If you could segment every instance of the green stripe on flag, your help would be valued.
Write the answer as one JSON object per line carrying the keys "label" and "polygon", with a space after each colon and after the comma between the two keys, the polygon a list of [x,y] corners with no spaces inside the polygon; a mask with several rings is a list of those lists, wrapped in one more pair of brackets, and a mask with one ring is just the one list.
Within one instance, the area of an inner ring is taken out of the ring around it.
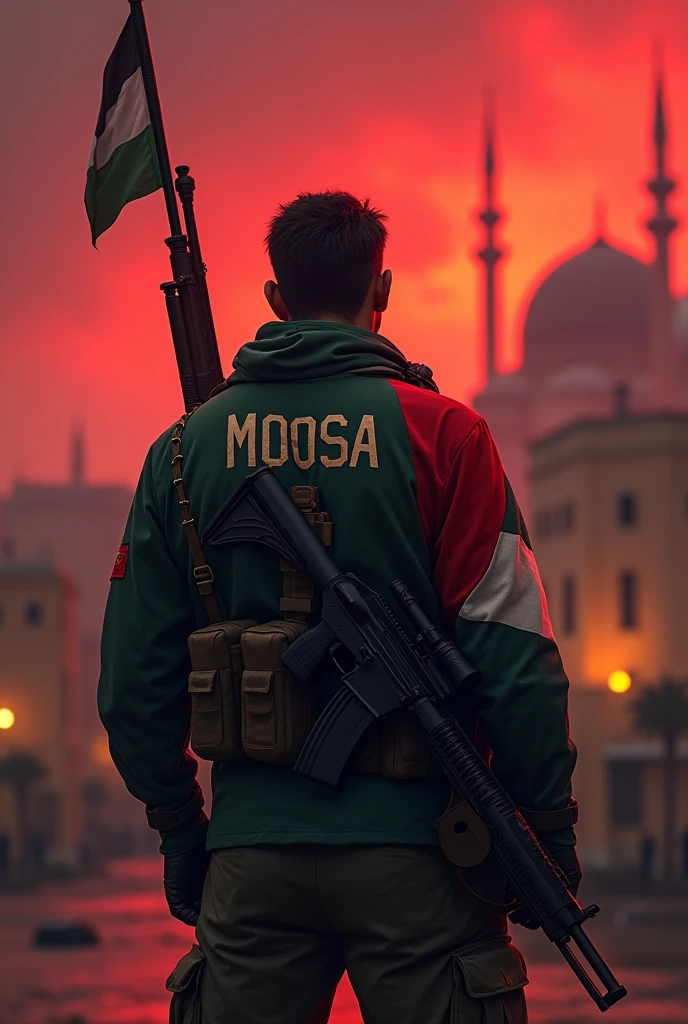
{"label": "green stripe on flag", "polygon": [[127,203],[146,196],[163,186],[154,141],[152,126],[148,125],[140,134],[118,146],[104,165],[97,170],[94,163],[88,168],[85,201],[94,246],[98,237],[114,223],[122,209]]}
{"label": "green stripe on flag", "polygon": [[143,197],[161,188],[162,181],[140,62],[133,19],[130,14],[105,67],[101,100],[87,176],[85,200],[94,246],[98,237],[112,225],[124,206],[129,202]]}

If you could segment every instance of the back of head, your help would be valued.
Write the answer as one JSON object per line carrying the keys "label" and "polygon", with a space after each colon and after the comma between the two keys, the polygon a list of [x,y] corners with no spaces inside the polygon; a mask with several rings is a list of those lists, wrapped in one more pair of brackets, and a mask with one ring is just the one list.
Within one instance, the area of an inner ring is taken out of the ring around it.
{"label": "back of head", "polygon": [[384,225],[385,215],[370,205],[368,199],[362,201],[345,192],[329,191],[321,193],[302,193],[291,203],[282,205],[270,224],[266,245],[283,302],[293,319],[317,319],[331,315],[345,320],[352,319],[362,308],[375,275],[380,273],[387,232]]}

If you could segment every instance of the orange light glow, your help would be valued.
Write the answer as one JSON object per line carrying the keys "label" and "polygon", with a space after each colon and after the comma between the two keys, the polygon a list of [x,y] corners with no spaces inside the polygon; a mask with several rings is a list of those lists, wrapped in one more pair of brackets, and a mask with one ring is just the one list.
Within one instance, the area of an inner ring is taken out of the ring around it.
{"label": "orange light glow", "polygon": [[611,673],[607,681],[607,685],[610,690],[615,693],[624,693],[628,691],[632,684],[632,679],[629,673],[622,670],[617,670]]}
{"label": "orange light glow", "polygon": [[112,768],[113,765],[109,750],[108,739],[104,733],[100,733],[94,739],[91,745],[91,755],[95,763],[101,767]]}
{"label": "orange light glow", "polygon": [[7,730],[12,728],[15,723],[15,714],[8,708],[0,708],[0,730]]}

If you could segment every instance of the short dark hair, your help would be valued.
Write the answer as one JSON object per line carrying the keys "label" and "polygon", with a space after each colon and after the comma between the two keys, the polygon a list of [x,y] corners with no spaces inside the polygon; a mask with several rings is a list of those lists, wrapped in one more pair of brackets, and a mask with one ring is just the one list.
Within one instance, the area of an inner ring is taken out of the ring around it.
{"label": "short dark hair", "polygon": [[387,233],[384,223],[386,216],[371,205],[368,199],[362,201],[347,192],[328,191],[320,193],[301,193],[296,200],[281,206],[271,222],[265,242],[282,298],[293,319],[304,319],[329,313],[344,317],[356,316],[363,305],[374,274],[381,272]]}

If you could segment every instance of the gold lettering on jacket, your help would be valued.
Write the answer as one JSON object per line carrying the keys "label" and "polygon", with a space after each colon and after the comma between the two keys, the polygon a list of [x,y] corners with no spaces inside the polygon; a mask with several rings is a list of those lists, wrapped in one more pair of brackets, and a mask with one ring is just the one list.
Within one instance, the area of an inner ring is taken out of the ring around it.
{"label": "gold lettering on jacket", "polygon": [[[371,468],[378,468],[378,460],[374,421],[373,415],[364,415],[359,426],[352,453],[350,464],[352,468],[356,466],[361,452],[367,452],[369,456],[369,461]],[[363,441],[364,437],[367,437],[367,441]]]}
{"label": "gold lettering on jacket", "polygon": [[[291,423],[291,431],[292,451],[294,460],[299,468],[306,469],[310,468],[313,464],[315,460],[315,441],[316,421],[312,416],[295,418]],[[307,426],[307,455],[305,460],[301,458],[299,447],[299,426]]]}
{"label": "gold lettering on jacket", "polygon": [[[310,469],[318,458],[324,468],[336,468],[348,465],[354,469],[365,454],[370,468],[379,468],[374,418],[372,414],[362,415],[352,447],[343,432],[336,432],[333,428],[348,428],[349,422],[343,414],[329,414],[319,424],[313,416],[295,417],[289,424],[283,415],[269,414],[262,418],[260,443],[261,461],[270,467],[283,466],[290,456],[300,469]],[[257,462],[258,426],[256,413],[252,412],[240,423],[236,414],[229,414],[227,434],[227,468],[235,468],[237,449],[245,448],[248,467],[255,467]],[[330,449],[329,453],[316,454],[316,437]]]}
{"label": "gold lettering on jacket", "polygon": [[335,467],[339,467],[345,464],[348,458],[348,442],[345,437],[338,435],[330,435],[327,428],[332,424],[338,424],[345,427],[349,424],[347,420],[342,414],[333,414],[327,416],[322,422],[320,431],[320,435],[323,441],[329,445],[338,445],[340,449],[340,457],[334,458],[324,455],[320,456],[321,463],[327,468]]}
{"label": "gold lettering on jacket", "polygon": [[[287,421],[283,416],[279,415],[270,414],[263,419],[262,426],[262,461],[270,467],[281,466],[286,462],[288,457],[287,436]],[[271,456],[271,424],[276,422],[279,426],[279,439],[280,453],[278,457]]]}
{"label": "gold lettering on jacket", "polygon": [[235,463],[235,441],[239,449],[247,439],[248,467],[256,467],[256,413],[249,413],[240,428],[235,414],[231,414],[228,419],[227,452],[227,468],[233,468]]}

